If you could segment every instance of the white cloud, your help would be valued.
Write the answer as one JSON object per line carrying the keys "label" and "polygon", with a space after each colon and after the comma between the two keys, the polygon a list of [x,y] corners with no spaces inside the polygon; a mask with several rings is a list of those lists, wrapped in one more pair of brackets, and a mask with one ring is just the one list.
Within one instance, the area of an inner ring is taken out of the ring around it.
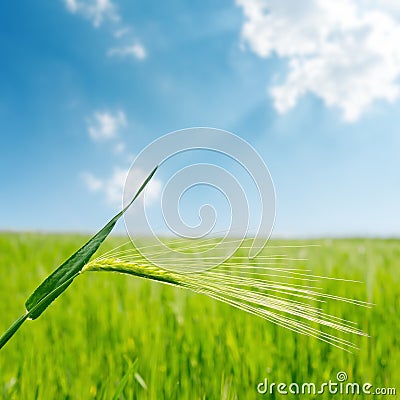
{"label": "white cloud", "polygon": [[88,129],[89,134],[92,139],[97,141],[100,140],[106,140],[111,139],[117,137],[119,130],[127,126],[127,123],[125,115],[123,111],[120,110],[113,114],[110,112],[95,112],[93,117],[90,119]]}
{"label": "white cloud", "polygon": [[143,60],[147,57],[147,53],[145,48],[142,44],[138,43],[129,46],[119,47],[113,48],[108,50],[107,55],[110,56],[118,56],[123,58],[128,57],[133,57],[139,60]]}
{"label": "white cloud", "polygon": [[[108,203],[114,206],[120,206],[122,202],[125,183],[129,196],[133,196],[137,191],[148,175],[143,171],[139,169],[134,170],[129,176],[128,182],[127,180],[129,168],[125,168],[115,167],[112,175],[105,179],[101,179],[95,176],[91,173],[83,173],[81,176],[89,190],[93,192],[98,192],[104,194]],[[153,177],[145,188],[145,196],[141,197],[146,199],[146,204],[149,205],[159,198],[162,188],[162,184],[160,180],[154,177]]]}
{"label": "white cloud", "polygon": [[288,73],[284,82],[271,88],[270,92],[274,100],[274,104],[279,113],[283,113],[295,106],[300,98],[308,92],[322,98],[326,105],[336,107],[340,109],[346,121],[356,121],[377,99],[392,102],[400,96],[398,80],[400,73],[400,2],[392,0],[382,0],[378,2],[370,0],[306,0],[302,1],[284,0],[235,0],[243,9],[246,19],[242,32],[242,38],[254,53],[265,58],[275,55],[288,60]]}
{"label": "white cloud", "polygon": [[76,0],[65,0],[65,3],[67,8],[70,12],[74,13],[78,11],[78,4]]}
{"label": "white cloud", "polygon": [[83,179],[86,184],[87,188],[91,191],[96,191],[100,190],[103,186],[103,182],[92,174],[88,172],[85,172],[81,174],[81,178]]}
{"label": "white cloud", "polygon": [[[97,28],[106,20],[112,21],[114,24],[111,32],[115,39],[120,39],[128,35],[132,38],[131,31],[131,27],[124,24],[115,4],[114,4],[113,0],[63,0],[68,11],[74,14],[83,16],[85,18],[91,21],[93,25]],[[129,45],[119,46],[114,47],[108,50],[107,55],[110,56],[116,56],[122,58],[132,57],[138,60],[143,60],[147,58],[147,50],[137,39],[133,44]]]}
{"label": "white cloud", "polygon": [[124,153],[124,152],[126,148],[125,143],[119,142],[121,143],[117,143],[114,147],[113,152],[114,150],[114,154],[120,154]]}
{"label": "white cloud", "polygon": [[[97,176],[90,172],[81,173],[80,176],[89,191],[103,194],[109,204],[115,206],[121,206],[125,186],[129,197],[132,197],[147,177],[146,173],[140,169],[136,168],[128,175],[130,169],[126,167],[115,166],[112,173],[109,177],[102,178]],[[88,129],[90,136],[96,141],[113,139],[117,138],[120,128],[127,126],[125,114],[120,110],[113,114],[109,112],[95,112],[90,121]],[[126,151],[126,146],[124,142],[119,140],[115,140],[110,143],[107,143],[109,151],[114,153],[118,157],[119,163],[131,163],[134,156]],[[146,199],[146,205],[150,204],[160,196],[162,185],[160,180],[153,177],[146,187],[145,194],[141,199]]]}
{"label": "white cloud", "polygon": [[127,35],[130,31],[130,29],[129,27],[126,27],[122,28],[115,30],[113,34],[115,38],[120,38]]}
{"label": "white cloud", "polygon": [[114,22],[117,22],[121,19],[117,12],[116,7],[111,0],[64,0],[67,8],[71,13],[77,13],[92,21],[92,22],[95,27],[99,27],[104,20],[108,19]]}

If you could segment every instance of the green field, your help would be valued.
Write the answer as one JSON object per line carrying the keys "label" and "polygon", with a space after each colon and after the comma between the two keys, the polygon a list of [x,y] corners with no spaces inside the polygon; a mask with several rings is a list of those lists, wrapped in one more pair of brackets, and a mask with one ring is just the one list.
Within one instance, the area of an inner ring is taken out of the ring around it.
{"label": "green field", "polygon": [[[400,240],[320,240],[295,242],[299,244],[318,243],[320,247],[294,248],[285,254],[309,259],[304,264],[313,274],[361,280],[361,284],[324,280],[318,283],[326,292],[373,302],[375,307],[367,309],[337,302],[327,304],[325,309],[338,316],[357,322],[371,337],[350,337],[361,350],[349,353],[312,338],[296,334],[256,317],[201,295],[139,278],[110,273],[88,273],[79,278],[37,321],[28,321],[0,352],[0,396],[5,399],[158,399],[165,399],[350,398],[400,398]],[[45,276],[85,242],[86,237],[80,236],[2,233],[0,237],[0,330],[4,331],[24,310],[24,302]],[[306,396],[286,395],[264,396],[257,394],[256,385],[266,378],[275,382],[314,382],[318,384],[335,378],[338,371],[346,371],[349,381],[361,383],[370,382],[376,387],[396,387],[398,396],[338,395]],[[101,250],[107,250],[118,244],[122,239],[109,238]]]}

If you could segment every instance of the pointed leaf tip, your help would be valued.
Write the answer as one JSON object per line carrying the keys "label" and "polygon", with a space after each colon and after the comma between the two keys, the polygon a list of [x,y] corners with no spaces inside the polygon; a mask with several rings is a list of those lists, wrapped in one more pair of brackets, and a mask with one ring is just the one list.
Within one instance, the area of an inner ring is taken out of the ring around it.
{"label": "pointed leaf tip", "polygon": [[[152,171],[143,183],[132,199],[125,208],[116,215],[98,232],[84,245],[75,253],[70,257],[45,279],[27,300],[25,306],[28,312],[29,312],[51,293],[57,293],[57,295],[49,297],[51,301],[44,302],[42,306],[36,309],[30,317],[34,319],[38,318],[42,313],[72,282],[109,234],[112,230],[119,219],[139,196],[153,176],[158,168],[158,164]],[[56,291],[57,287],[61,289]]]}

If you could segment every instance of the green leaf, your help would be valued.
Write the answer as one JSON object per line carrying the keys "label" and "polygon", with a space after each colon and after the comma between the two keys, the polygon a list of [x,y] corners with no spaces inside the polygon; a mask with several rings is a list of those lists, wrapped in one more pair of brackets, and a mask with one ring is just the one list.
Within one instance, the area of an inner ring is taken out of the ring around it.
{"label": "green leaf", "polygon": [[[134,197],[128,205],[114,217],[95,235],[83,246],[59,267],[49,276],[41,284],[28,299],[25,304],[27,311],[31,311],[34,307],[50,293],[54,291],[58,287],[69,281],[68,285],[63,286],[63,290],[58,294],[61,294],[73,281],[72,277],[78,274],[96,251],[112,230],[119,219],[136,199],[141,193],[156,171],[158,167],[156,167],[150,174],[140,188]],[[43,306],[29,318],[34,319],[38,318],[47,307],[57,296],[43,308]]]}
{"label": "green leaf", "polygon": [[144,189],[157,170],[157,165],[144,182],[128,205],[114,217],[82,247],[45,279],[28,299],[25,304],[27,312],[14,322],[10,327],[0,338],[0,349],[6,344],[24,322],[27,319],[35,319],[39,317],[54,300],[62,294],[79,274],[82,269],[109,234],[119,219],[137,198]]}
{"label": "green leaf", "polygon": [[36,304],[27,312],[28,319],[35,319],[39,317],[43,312],[60,294],[66,290],[66,289],[72,282],[79,273],[77,273],[68,278],[68,279],[58,286],[57,286]]}

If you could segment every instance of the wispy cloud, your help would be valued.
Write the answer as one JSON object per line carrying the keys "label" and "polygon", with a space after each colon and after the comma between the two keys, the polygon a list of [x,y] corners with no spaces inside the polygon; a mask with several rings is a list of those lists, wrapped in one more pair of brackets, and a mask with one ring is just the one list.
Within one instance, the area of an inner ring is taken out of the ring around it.
{"label": "wispy cloud", "polygon": [[90,191],[98,191],[102,189],[103,187],[103,181],[94,176],[91,172],[85,172],[81,174],[81,177]]}
{"label": "wispy cloud", "polygon": [[300,98],[308,92],[322,98],[326,105],[340,108],[345,121],[355,121],[361,117],[375,100],[383,100],[392,102],[398,98],[400,94],[398,79],[400,75],[400,3],[389,0],[379,2],[348,0],[336,0],[332,2],[320,0],[310,0],[306,2],[294,2],[290,0],[235,0],[243,9],[246,19],[242,32],[243,39],[254,53],[265,58],[275,55],[288,61],[289,71],[283,83],[269,89],[278,112],[283,113],[295,106]]}
{"label": "wispy cloud", "polygon": [[125,46],[113,48],[108,50],[107,55],[110,56],[118,56],[123,58],[128,57],[134,57],[134,58],[139,60],[143,60],[147,57],[147,53],[145,48],[142,44],[138,43],[129,46]]}
{"label": "wispy cloud", "polygon": [[116,144],[113,149],[114,154],[120,154],[124,153],[124,152],[126,148],[125,143],[120,142]]}
{"label": "wispy cloud", "polygon": [[118,134],[121,129],[127,126],[127,122],[126,117],[123,111],[120,110],[113,114],[113,113],[107,111],[101,112],[95,112],[93,116],[89,119],[88,128],[88,132],[91,138],[96,141],[107,140],[111,139],[116,138]]}
{"label": "wispy cloud", "polygon": [[120,28],[114,31],[113,35],[115,36],[113,37],[120,38],[125,36],[130,33],[130,28],[128,27],[122,27],[124,28]]}
{"label": "wispy cloud", "polygon": [[[143,182],[148,175],[140,169],[136,169],[129,173],[129,164],[132,162],[133,154],[127,151],[126,144],[120,139],[122,128],[128,128],[127,118],[122,110],[118,110],[115,112],[106,111],[98,112],[94,112],[93,116],[89,119],[88,132],[91,138],[96,142],[107,142],[107,148],[111,155],[114,154],[114,166],[111,175],[104,177],[100,177],[91,172],[84,172],[80,174],[80,178],[90,192],[94,192],[104,196],[108,204],[115,206],[121,206],[124,189],[128,190],[129,195],[133,194]],[[146,188],[146,200],[149,204],[160,196],[162,185],[160,180],[153,178]]]}
{"label": "wispy cloud", "polygon": [[107,55],[111,57],[115,56],[124,59],[130,57],[132,57],[138,60],[143,60],[147,58],[147,50],[139,41],[132,36],[131,31],[131,27],[123,22],[115,4],[114,4],[112,0],[64,0],[64,3],[68,11],[74,14],[83,16],[85,18],[91,21],[94,27],[98,27],[106,20],[113,22],[113,24],[110,32],[115,39],[120,42],[123,37],[125,42],[132,43],[129,45],[118,45],[108,50]]}
{"label": "wispy cloud", "polygon": [[103,22],[103,21],[107,19],[111,21],[116,22],[120,21],[120,17],[117,11],[115,4],[110,0],[64,0],[67,8],[69,12],[79,14],[88,19],[92,22],[95,27],[99,27]]}

